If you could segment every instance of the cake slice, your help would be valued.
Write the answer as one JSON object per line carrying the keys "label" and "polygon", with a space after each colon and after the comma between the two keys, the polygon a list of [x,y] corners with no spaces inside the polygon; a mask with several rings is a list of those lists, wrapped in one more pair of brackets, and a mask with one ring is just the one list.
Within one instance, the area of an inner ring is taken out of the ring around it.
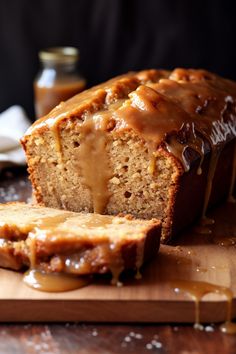
{"label": "cake slice", "polygon": [[59,272],[82,275],[111,272],[115,282],[119,276],[124,269],[133,269],[138,272],[143,263],[157,254],[160,238],[160,222],[156,220],[135,220],[129,216],[105,216],[97,214],[77,213],[21,203],[0,204],[0,266],[7,268],[18,270],[25,267],[29,267],[49,272]]}

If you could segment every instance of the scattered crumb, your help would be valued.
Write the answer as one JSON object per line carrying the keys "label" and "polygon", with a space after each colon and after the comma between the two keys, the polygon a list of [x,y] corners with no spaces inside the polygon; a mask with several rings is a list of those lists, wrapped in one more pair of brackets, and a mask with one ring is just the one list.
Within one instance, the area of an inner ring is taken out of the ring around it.
{"label": "scattered crumb", "polygon": [[160,342],[159,337],[156,333],[155,335],[154,335],[152,340],[146,344],[146,349],[149,350],[161,349],[163,346],[164,345]]}
{"label": "scattered crumb", "polygon": [[130,331],[129,336],[136,339],[142,339],[143,337],[143,335],[139,333],[131,332]]}

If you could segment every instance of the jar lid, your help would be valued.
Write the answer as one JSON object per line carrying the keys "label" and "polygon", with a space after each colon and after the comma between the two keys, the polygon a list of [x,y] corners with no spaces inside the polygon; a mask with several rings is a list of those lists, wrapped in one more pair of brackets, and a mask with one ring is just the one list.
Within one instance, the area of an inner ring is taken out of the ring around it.
{"label": "jar lid", "polygon": [[79,57],[79,51],[77,48],[73,47],[50,47],[52,48],[47,48],[40,51],[39,53],[39,57],[41,61],[53,62],[60,63],[73,63],[77,61]]}

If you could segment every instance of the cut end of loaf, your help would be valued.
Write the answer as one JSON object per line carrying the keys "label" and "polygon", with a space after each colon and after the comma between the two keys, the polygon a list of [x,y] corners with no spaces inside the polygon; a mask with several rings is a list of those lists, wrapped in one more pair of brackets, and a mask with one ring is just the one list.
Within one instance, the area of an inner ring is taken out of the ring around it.
{"label": "cut end of loaf", "polygon": [[[147,143],[129,131],[122,135],[117,135],[115,131],[108,134],[105,148],[110,171],[112,172],[107,181],[107,191],[109,196],[103,213],[113,215],[122,214],[131,214],[138,218],[150,219],[154,217],[163,221],[162,241],[166,242],[170,236],[172,211],[179,177],[183,172],[181,164],[170,154],[160,147],[152,158],[154,163],[153,171],[150,171],[150,155]],[[82,211],[94,212],[93,194],[90,187],[86,185],[80,163],[81,133],[79,124],[70,129],[65,126],[60,132],[63,155],[62,160],[54,147],[54,139],[50,131],[28,141],[28,156],[30,177],[33,185],[37,202],[49,207],[63,209],[78,212]],[[99,193],[99,184],[96,167],[96,162],[93,166],[94,191]]]}

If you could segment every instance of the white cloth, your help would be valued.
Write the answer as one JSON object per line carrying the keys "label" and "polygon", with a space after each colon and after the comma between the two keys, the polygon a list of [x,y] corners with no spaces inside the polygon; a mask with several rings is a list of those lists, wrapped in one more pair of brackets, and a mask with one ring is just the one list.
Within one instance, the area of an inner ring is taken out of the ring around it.
{"label": "white cloth", "polygon": [[19,141],[26,131],[31,124],[24,111],[20,106],[15,105],[0,114],[0,170],[4,167],[15,165],[25,165],[26,162],[24,152],[21,146]]}

